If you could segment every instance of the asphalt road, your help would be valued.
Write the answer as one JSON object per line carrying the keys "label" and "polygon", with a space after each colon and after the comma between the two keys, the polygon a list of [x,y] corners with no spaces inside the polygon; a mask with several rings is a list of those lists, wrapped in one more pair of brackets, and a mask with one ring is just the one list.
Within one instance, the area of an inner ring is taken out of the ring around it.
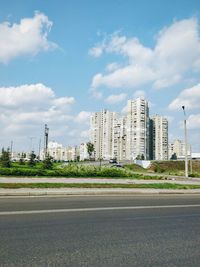
{"label": "asphalt road", "polygon": [[49,198],[0,198],[0,267],[59,266],[144,266],[150,266],[154,267],[161,266],[200,266],[200,196],[196,195],[186,196],[162,195],[164,196],[104,196]]}

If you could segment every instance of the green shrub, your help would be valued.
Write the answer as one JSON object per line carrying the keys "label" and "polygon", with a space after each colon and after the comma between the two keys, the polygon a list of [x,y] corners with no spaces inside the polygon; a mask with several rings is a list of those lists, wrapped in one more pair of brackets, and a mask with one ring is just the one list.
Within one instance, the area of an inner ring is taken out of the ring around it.
{"label": "green shrub", "polygon": [[0,166],[4,167],[5,168],[10,168],[11,166],[11,160],[10,153],[9,149],[5,150],[3,148],[1,153],[0,160]]}
{"label": "green shrub", "polygon": [[17,167],[9,168],[0,168],[0,175],[3,176],[34,176],[65,177],[132,177],[133,175],[129,172],[123,169],[118,169],[114,168],[102,167],[100,170],[99,167],[87,166],[81,166],[71,164],[61,169],[54,169],[32,168]]}
{"label": "green shrub", "polygon": [[99,167],[95,166],[87,166],[72,164],[68,164],[70,165],[63,167],[65,168],[50,169],[46,169],[35,167],[30,168],[18,165],[18,167],[6,168],[0,168],[0,176],[17,176],[30,177],[39,176],[44,177],[42,176],[53,177],[95,177],[101,177],[120,178],[120,177],[124,178],[147,179],[160,179],[163,177],[159,176],[155,176],[145,175],[138,173],[134,174],[129,171],[125,169],[114,168],[106,167],[101,167],[101,170]]}

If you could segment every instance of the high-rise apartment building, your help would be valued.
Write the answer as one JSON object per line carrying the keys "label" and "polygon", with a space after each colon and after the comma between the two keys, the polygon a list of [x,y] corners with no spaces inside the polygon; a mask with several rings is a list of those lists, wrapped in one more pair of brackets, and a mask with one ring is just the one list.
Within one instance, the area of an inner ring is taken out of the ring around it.
{"label": "high-rise apartment building", "polygon": [[150,121],[148,102],[142,98],[138,98],[133,100],[128,100],[127,116],[121,116],[117,113],[104,110],[95,113],[91,116],[90,127],[90,141],[94,144],[95,152],[95,159],[105,159],[116,158],[118,161],[123,160],[133,160],[137,158],[147,160],[151,159],[162,160],[168,160],[168,122],[166,118],[156,115]]}
{"label": "high-rise apartment building", "polygon": [[95,154],[94,152],[95,159],[108,159],[112,158],[113,153],[112,152],[113,132],[114,120],[118,117],[117,113],[108,111],[109,110],[103,110],[99,112],[96,112],[91,116],[90,121],[90,141],[94,144]]}
{"label": "high-rise apartment building", "polygon": [[150,119],[150,159],[159,160],[168,160],[168,121],[166,118],[156,115]]}
{"label": "high-rise apartment building", "polygon": [[127,118],[125,117],[115,117],[114,122],[113,120],[112,141],[112,158],[113,158],[117,159],[118,163],[120,160],[126,160],[126,145],[127,139],[126,130],[126,126]]}
{"label": "high-rise apartment building", "polygon": [[149,112],[148,103],[145,99],[139,98],[138,98],[134,100],[128,100],[128,106],[127,123],[126,127],[127,131],[127,143],[126,145],[127,159],[131,160],[137,158],[138,156],[145,159],[149,159]]}

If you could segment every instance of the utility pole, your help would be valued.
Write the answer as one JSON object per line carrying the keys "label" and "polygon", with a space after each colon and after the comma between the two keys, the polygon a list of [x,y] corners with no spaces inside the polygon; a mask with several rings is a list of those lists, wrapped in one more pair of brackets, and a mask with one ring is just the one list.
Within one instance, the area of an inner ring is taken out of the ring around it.
{"label": "utility pole", "polygon": [[99,123],[99,165],[100,163],[99,167],[100,165],[100,171],[101,169],[101,135],[100,137],[101,130],[101,126]]}
{"label": "utility pole", "polygon": [[48,152],[48,141],[49,127],[48,129],[47,124],[45,124],[44,139],[44,158],[46,159]]}
{"label": "utility pole", "polygon": [[41,137],[39,140],[38,153],[38,160],[40,160],[40,156],[41,146]]}
{"label": "utility pole", "polygon": [[190,174],[194,173],[193,172],[192,167],[192,148],[190,144]]}
{"label": "utility pole", "polygon": [[12,157],[13,145],[13,141],[11,141],[10,152],[10,156],[12,161]]}
{"label": "utility pole", "polygon": [[186,117],[185,106],[182,106],[183,111],[184,115],[184,128],[185,144],[185,177],[188,178],[188,151],[187,136],[187,122]]}

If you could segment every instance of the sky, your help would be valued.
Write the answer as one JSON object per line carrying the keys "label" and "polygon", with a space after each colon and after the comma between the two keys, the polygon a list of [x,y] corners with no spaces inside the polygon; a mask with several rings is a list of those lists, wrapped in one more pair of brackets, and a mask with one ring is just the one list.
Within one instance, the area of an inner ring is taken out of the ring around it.
{"label": "sky", "polygon": [[65,145],[77,145],[88,140],[89,128],[89,118],[91,114],[104,108],[126,115],[127,100],[139,97],[144,97],[149,101],[150,115],[158,114],[167,117],[169,121],[169,138],[170,142],[177,138],[183,139],[183,124],[184,116],[181,108],[184,104],[186,111],[189,141],[194,152],[200,152],[200,0],[175,0],[171,1],[147,0],[106,0],[59,0],[55,1],[27,0],[0,0],[0,147],[8,148],[13,141],[13,150],[17,151],[38,150],[40,138],[43,144],[44,125],[48,123],[49,131],[49,139]]}

